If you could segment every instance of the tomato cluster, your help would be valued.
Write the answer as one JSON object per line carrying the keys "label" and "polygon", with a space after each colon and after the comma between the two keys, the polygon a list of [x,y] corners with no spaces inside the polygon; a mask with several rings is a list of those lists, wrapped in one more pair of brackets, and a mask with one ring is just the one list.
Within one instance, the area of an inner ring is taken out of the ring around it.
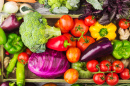
{"label": "tomato cluster", "polygon": [[87,62],[86,66],[89,71],[91,72],[95,72],[94,76],[93,74],[93,79],[95,83],[100,85],[104,83],[106,81],[107,84],[110,85],[116,85],[118,83],[119,79],[118,73],[122,79],[129,79],[130,77],[129,70],[126,68],[124,68],[124,65],[121,61],[117,60],[115,61],[111,64],[109,61],[105,60],[101,61],[100,64],[99,64],[97,60],[92,60],[88,62]]}
{"label": "tomato cluster", "polygon": [[[95,42],[95,39],[91,37],[86,35],[87,31],[88,33],[89,27],[90,26],[91,26],[95,24],[96,20],[93,16],[89,16],[84,19],[85,20],[76,18],[75,19],[71,18],[72,17],[68,15],[64,15],[56,22],[55,27],[59,27],[61,30],[62,35],[63,35],[67,38],[69,43],[70,43],[69,47],[66,52],[66,56],[69,62],[74,63],[79,61],[81,55],[81,51],[82,52],[91,44]],[[78,74],[77,70],[73,69],[70,69],[66,71],[64,75],[64,77],[65,81],[71,84],[76,82],[78,78],[79,75]]]}

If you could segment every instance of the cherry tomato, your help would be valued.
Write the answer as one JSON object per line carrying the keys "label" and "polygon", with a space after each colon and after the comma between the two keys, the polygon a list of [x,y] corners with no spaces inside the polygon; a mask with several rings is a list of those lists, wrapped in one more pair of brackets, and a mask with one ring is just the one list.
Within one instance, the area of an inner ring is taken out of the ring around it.
{"label": "cherry tomato", "polygon": [[111,73],[107,74],[106,78],[106,82],[108,85],[112,85],[112,86],[117,84],[119,80],[119,78],[117,74],[115,73]]}
{"label": "cherry tomato", "polygon": [[91,16],[86,17],[84,20],[84,21],[87,26],[91,26],[95,24],[96,22],[96,21],[95,17],[90,15]]}
{"label": "cherry tomato", "polygon": [[120,77],[125,80],[128,80],[130,78],[130,74],[129,69],[125,68],[120,74]]}
{"label": "cherry tomato", "polygon": [[[78,42],[77,40],[77,46],[82,52],[91,44],[95,42],[95,41],[92,37],[88,36],[84,36],[80,38]],[[84,38],[83,39],[83,37],[84,37]]]}
{"label": "cherry tomato", "polygon": [[97,60],[90,60],[92,61],[88,61],[86,65],[87,69],[91,72],[97,72],[98,70],[98,64],[99,64]]}
{"label": "cherry tomato", "polygon": [[74,26],[72,30],[71,29],[71,34],[76,37],[80,37],[83,31],[84,32],[83,36],[84,35],[88,32],[89,27],[85,25],[84,21],[81,19],[82,20],[74,19]]}
{"label": "cherry tomato", "polygon": [[111,71],[112,67],[110,62],[106,60],[103,60],[100,64],[100,71],[104,72]]}
{"label": "cherry tomato", "polygon": [[9,52],[7,51],[4,53],[7,55],[9,55]]}
{"label": "cherry tomato", "polygon": [[121,19],[119,22],[119,27],[123,28],[121,29],[126,29],[130,26],[129,21],[125,19]]}
{"label": "cherry tomato", "polygon": [[68,33],[74,26],[74,22],[72,18],[70,17],[72,16],[67,15],[63,15],[59,20],[59,25],[62,33]]}
{"label": "cherry tomato", "polygon": [[70,44],[69,47],[76,47],[76,41],[72,35],[68,33],[64,33],[66,34],[62,34],[67,37]]}
{"label": "cherry tomato", "polygon": [[30,50],[30,48],[29,50],[27,47],[26,52],[30,57],[32,53]]}
{"label": "cherry tomato", "polygon": [[124,69],[124,64],[120,61],[117,60],[113,62],[112,66],[112,70],[116,72],[117,73],[121,73]]}
{"label": "cherry tomato", "polygon": [[28,62],[29,57],[27,53],[23,52],[19,54],[18,57],[18,61],[23,64],[27,64]]}
{"label": "cherry tomato", "polygon": [[67,83],[71,84],[75,83],[78,79],[79,78],[79,74],[78,71],[72,68],[70,69],[68,69],[64,74],[64,79]]}
{"label": "cherry tomato", "polygon": [[96,84],[101,85],[105,82],[105,74],[101,73],[98,73],[93,75],[93,80]]}
{"label": "cherry tomato", "polygon": [[80,49],[75,47],[70,47],[66,52],[66,56],[69,62],[74,63],[79,61],[81,53]]}

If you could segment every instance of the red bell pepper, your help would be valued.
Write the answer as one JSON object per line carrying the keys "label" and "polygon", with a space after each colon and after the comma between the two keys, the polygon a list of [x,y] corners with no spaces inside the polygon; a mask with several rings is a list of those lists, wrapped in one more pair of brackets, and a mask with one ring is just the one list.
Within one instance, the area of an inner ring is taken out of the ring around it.
{"label": "red bell pepper", "polygon": [[46,45],[48,48],[59,51],[66,51],[68,48],[70,44],[69,42],[68,44],[68,40],[67,37],[66,37],[63,35],[49,39]]}

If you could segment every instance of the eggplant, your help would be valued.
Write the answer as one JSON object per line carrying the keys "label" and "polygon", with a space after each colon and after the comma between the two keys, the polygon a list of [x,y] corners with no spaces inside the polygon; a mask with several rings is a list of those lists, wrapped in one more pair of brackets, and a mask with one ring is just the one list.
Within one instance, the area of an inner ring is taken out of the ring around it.
{"label": "eggplant", "polygon": [[112,47],[111,41],[108,40],[110,39],[103,37],[105,38],[102,38],[97,41],[93,43],[89,46],[88,47],[81,55],[80,61],[82,62],[86,62],[97,58],[105,56],[111,54],[113,50],[113,45]]}
{"label": "eggplant", "polygon": [[22,22],[21,21],[22,17],[16,17],[15,13],[10,14],[5,20],[4,20],[0,26],[5,32],[9,32],[19,28],[19,26],[20,26]]}

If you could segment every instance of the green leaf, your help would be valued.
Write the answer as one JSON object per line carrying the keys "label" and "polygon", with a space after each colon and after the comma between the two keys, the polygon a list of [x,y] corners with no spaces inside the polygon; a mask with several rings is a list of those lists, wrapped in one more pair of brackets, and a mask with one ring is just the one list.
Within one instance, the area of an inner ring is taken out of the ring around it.
{"label": "green leaf", "polygon": [[103,10],[103,9],[101,5],[98,0],[85,0],[92,5],[95,9],[99,10]]}

